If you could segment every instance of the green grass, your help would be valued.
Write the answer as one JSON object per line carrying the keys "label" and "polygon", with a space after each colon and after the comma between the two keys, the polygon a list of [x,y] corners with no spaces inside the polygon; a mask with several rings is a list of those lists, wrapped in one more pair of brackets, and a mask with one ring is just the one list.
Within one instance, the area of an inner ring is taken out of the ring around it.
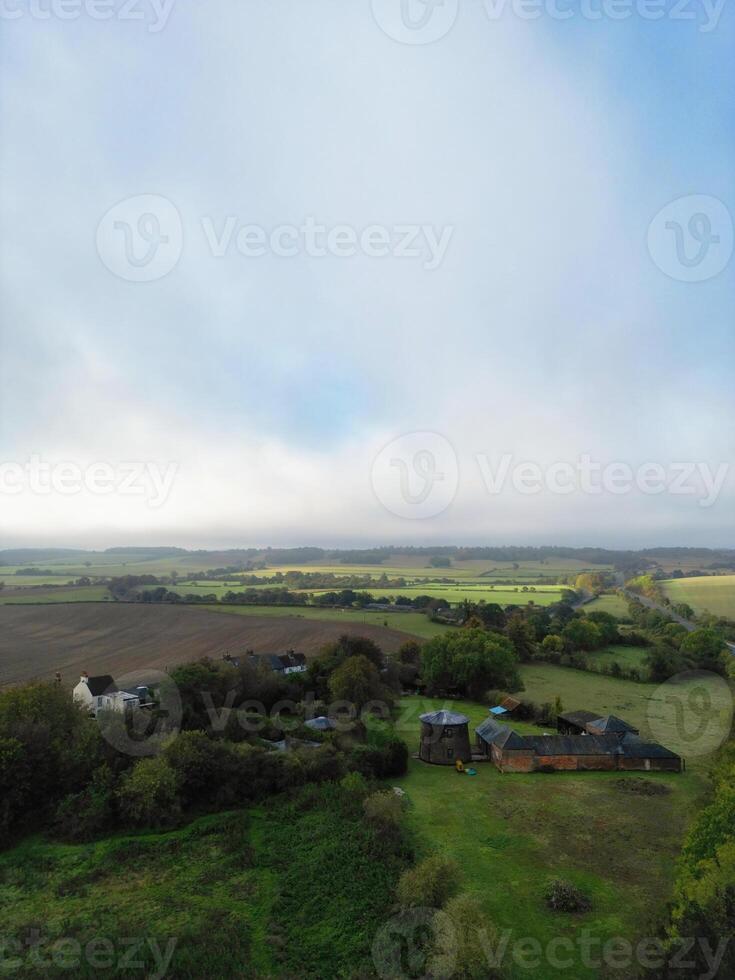
{"label": "green grass", "polygon": [[298,618],[326,622],[356,622],[374,626],[383,626],[387,624],[390,628],[427,639],[443,634],[454,627],[448,626],[433,622],[422,613],[366,611],[355,609],[321,609],[314,607],[254,606],[220,605],[216,606],[204,605],[191,608],[202,608],[226,614],[258,616],[278,618]]}
{"label": "green grass", "polygon": [[[440,850],[456,859],[462,870],[466,889],[476,895],[489,919],[500,930],[512,930],[511,941],[530,936],[545,944],[558,935],[573,939],[583,928],[600,937],[653,935],[645,930],[652,922],[659,921],[673,884],[674,864],[686,827],[693,816],[704,785],[698,773],[646,775],[671,789],[666,796],[639,796],[619,790],[620,773],[501,774],[489,763],[477,763],[477,777],[460,776],[450,767],[432,766],[411,758],[408,776],[393,781],[408,793],[410,826],[427,851]],[[572,881],[592,898],[592,912],[579,917],[550,912],[542,899],[547,883],[556,877]],[[407,698],[401,702],[400,732],[414,752],[418,745],[419,713],[447,704],[438,700]],[[558,691],[572,706],[575,671],[549,676],[544,670],[534,686],[535,694]],[[620,700],[614,682],[596,678],[599,700],[578,705],[597,709]],[[530,972],[505,962],[510,977],[559,978],[559,971],[548,966]],[[487,715],[487,706],[451,701],[448,705],[469,715],[472,727]],[[600,976],[576,960],[574,969],[564,974],[578,980]],[[519,732],[531,730],[531,726],[513,723]]]}
{"label": "green grass", "polygon": [[645,673],[644,659],[647,653],[647,648],[641,647],[618,645],[613,645],[606,648],[588,653],[587,658],[596,669],[605,666],[610,667],[615,661],[623,668],[636,668]]}
{"label": "green grass", "polygon": [[111,596],[107,589],[101,586],[80,586],[47,591],[40,589],[18,596],[11,591],[4,590],[0,592],[0,604],[24,604],[74,602],[88,602],[111,601]]}
{"label": "green grass", "polygon": [[665,595],[675,603],[688,603],[698,614],[707,611],[713,614],[735,619],[735,575],[724,575],[668,580],[660,583]]}
{"label": "green grass", "polygon": [[624,598],[617,594],[613,594],[609,595],[605,594],[600,596],[583,606],[583,611],[588,613],[598,611],[606,612],[620,619],[624,619],[628,618],[628,601]]}
{"label": "green grass", "polygon": [[[33,837],[0,856],[0,903],[3,909],[2,936],[21,940],[37,928],[48,943],[65,936],[86,945],[94,937],[105,937],[117,945],[123,937],[155,938],[163,948],[171,938],[177,941],[168,975],[179,980],[284,977],[346,977],[369,965],[372,937],[389,917],[396,880],[406,862],[381,845],[378,833],[363,820],[361,809],[336,786],[308,787],[294,798],[274,797],[255,809],[200,818],[179,831],[114,836],[88,845],[62,845]],[[39,970],[28,963],[12,972],[13,977],[81,978],[153,976],[153,960],[149,952],[144,968],[96,970],[87,964]]]}

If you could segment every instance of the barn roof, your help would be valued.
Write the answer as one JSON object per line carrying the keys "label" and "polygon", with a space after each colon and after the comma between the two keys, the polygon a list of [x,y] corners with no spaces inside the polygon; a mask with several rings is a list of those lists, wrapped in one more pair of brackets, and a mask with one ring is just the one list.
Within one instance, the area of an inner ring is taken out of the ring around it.
{"label": "barn roof", "polygon": [[419,717],[421,721],[433,726],[444,725],[464,725],[469,723],[469,718],[460,713],[444,709],[433,712],[423,714]]}
{"label": "barn roof", "polygon": [[502,707],[508,711],[512,711],[521,705],[521,700],[509,695],[502,699],[500,703]]}
{"label": "barn roof", "polygon": [[484,741],[488,743],[492,743],[504,732],[508,730],[507,727],[500,724],[492,718],[488,718],[475,728],[475,733]]}
{"label": "barn roof", "polygon": [[495,741],[496,744],[503,748],[511,750],[519,750],[524,749],[529,750],[533,747],[529,745],[526,738],[520,735],[513,730],[504,726],[504,730],[501,734]]}
{"label": "barn roof", "polygon": [[612,715],[602,717],[592,720],[587,723],[589,727],[604,733],[616,733],[621,734],[627,732],[637,733],[638,730],[628,723],[616,716]]}
{"label": "barn roof", "polygon": [[596,713],[585,710],[579,710],[561,713],[557,717],[562,720],[575,725],[583,729],[586,724],[598,718]]}
{"label": "barn roof", "polygon": [[616,735],[553,735],[551,736],[526,736],[525,740],[529,748],[533,749],[536,754],[545,756],[558,755],[587,756],[594,755],[608,755],[619,754],[621,750],[621,744]]}
{"label": "barn roof", "polygon": [[627,757],[640,758],[680,758],[676,753],[655,742],[647,742],[635,734],[628,732],[624,736],[620,742],[622,754]]}

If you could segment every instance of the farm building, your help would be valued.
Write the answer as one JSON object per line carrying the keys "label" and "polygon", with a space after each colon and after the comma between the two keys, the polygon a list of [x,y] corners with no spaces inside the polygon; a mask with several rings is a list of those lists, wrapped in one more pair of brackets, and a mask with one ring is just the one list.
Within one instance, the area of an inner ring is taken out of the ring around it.
{"label": "farm building", "polygon": [[430,763],[444,765],[454,765],[458,759],[464,762],[470,762],[472,756],[468,729],[469,719],[464,715],[446,709],[420,715],[421,727],[419,758]]}
{"label": "farm building", "polygon": [[572,735],[585,733],[587,724],[599,718],[598,713],[583,710],[560,713],[557,720],[557,727],[560,734],[568,734]]}
{"label": "farm building", "polygon": [[488,719],[475,729],[477,751],[494,763],[501,772],[524,772],[608,770],[681,771],[684,763],[679,756],[660,745],[642,740],[634,730],[612,731],[601,734],[522,735],[492,719]]}

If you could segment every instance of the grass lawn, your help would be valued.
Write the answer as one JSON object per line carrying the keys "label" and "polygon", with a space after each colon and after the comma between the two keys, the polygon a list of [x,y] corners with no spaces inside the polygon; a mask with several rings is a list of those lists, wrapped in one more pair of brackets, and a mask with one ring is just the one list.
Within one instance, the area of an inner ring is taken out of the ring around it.
{"label": "grass lawn", "polygon": [[387,624],[390,628],[427,639],[443,634],[454,627],[448,626],[433,622],[420,612],[393,612],[367,611],[355,609],[323,609],[308,607],[266,606],[206,605],[194,607],[229,614],[284,618],[298,618],[326,622],[356,622],[374,626],[382,626]]}
{"label": "grass lawn", "polygon": [[[573,938],[584,928],[598,938],[651,936],[646,927],[660,919],[673,884],[674,864],[686,828],[693,816],[705,783],[695,771],[678,774],[646,774],[648,778],[671,789],[667,795],[645,796],[622,791],[619,783],[632,777],[618,773],[501,774],[489,763],[477,764],[477,777],[460,776],[450,767],[432,766],[411,758],[407,776],[391,781],[405,790],[410,801],[409,822],[424,850],[439,850],[457,859],[462,869],[466,889],[476,894],[489,918],[499,930],[512,930],[511,941],[531,936],[544,944],[558,936]],[[572,881],[592,898],[593,909],[585,915],[556,914],[546,908],[542,895],[549,881],[556,877]],[[418,746],[419,714],[446,704],[439,700],[408,698],[401,700],[402,715],[397,727],[413,752]],[[557,689],[567,704],[577,703],[573,677],[565,684],[543,672],[541,677],[529,676],[535,695]],[[622,700],[612,680],[593,677],[599,693],[599,702],[583,701],[578,705],[597,709]],[[509,960],[503,961],[509,977],[559,978],[559,970],[546,965],[529,972]],[[448,705],[469,715],[472,727],[487,715],[487,706],[451,701]],[[563,974],[579,980],[601,976],[575,959],[575,968]],[[529,725],[513,724],[520,732],[533,730]]]}
{"label": "grass lawn", "polygon": [[718,615],[735,619],[735,575],[725,575],[668,580],[660,583],[665,595],[675,603],[686,603],[699,613],[706,611]]}

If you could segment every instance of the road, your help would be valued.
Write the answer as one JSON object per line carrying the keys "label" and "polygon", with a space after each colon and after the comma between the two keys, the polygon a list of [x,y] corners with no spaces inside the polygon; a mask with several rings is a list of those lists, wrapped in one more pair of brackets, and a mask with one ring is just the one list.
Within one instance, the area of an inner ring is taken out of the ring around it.
{"label": "road", "polygon": [[[649,598],[630,591],[622,587],[620,591],[629,599],[638,601],[648,608],[658,611],[667,616],[677,623],[683,626],[689,633],[701,627],[696,624],[677,614],[667,607]],[[726,644],[733,655],[735,655],[735,643],[726,641]]]}

